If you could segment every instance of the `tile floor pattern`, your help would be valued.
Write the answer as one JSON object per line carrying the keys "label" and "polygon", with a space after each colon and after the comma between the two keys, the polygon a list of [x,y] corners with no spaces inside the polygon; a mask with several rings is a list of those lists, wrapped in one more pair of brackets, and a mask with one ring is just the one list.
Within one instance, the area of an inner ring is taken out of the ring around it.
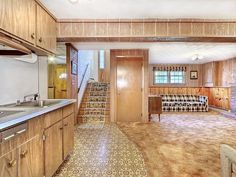
{"label": "tile floor pattern", "polygon": [[227,118],[214,112],[207,113],[177,113],[163,114],[161,117],[161,122],[143,123],[124,123],[118,124],[120,129],[136,144],[142,152],[150,176],[157,177],[220,177],[221,168],[220,165],[220,144],[227,144],[235,148],[236,148],[236,120],[234,119]]}
{"label": "tile floor pattern", "polygon": [[68,160],[68,161],[64,163],[58,171],[55,176],[58,177],[146,177],[148,176],[144,160],[141,153],[138,149],[136,145],[129,140],[118,128],[115,124],[106,124],[103,126],[94,126],[94,129],[92,129],[92,125],[88,126],[89,125],[84,126],[84,125],[78,127],[75,132],[75,147],[74,152]]}

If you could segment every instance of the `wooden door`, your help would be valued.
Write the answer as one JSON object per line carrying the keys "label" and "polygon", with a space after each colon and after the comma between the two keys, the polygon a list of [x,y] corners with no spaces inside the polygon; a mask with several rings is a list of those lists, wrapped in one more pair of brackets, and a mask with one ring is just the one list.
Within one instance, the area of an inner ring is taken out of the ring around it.
{"label": "wooden door", "polygon": [[66,158],[73,149],[74,145],[74,114],[72,114],[67,117],[63,119],[63,155],[64,159]]}
{"label": "wooden door", "polygon": [[51,127],[46,130],[45,131],[45,135],[46,137],[44,149],[45,155],[44,154],[45,162],[45,173],[46,177],[51,177],[56,171],[61,164],[62,162],[62,121],[59,122],[55,124]]}
{"label": "wooden door", "polygon": [[142,58],[118,58],[117,61],[117,76],[116,80],[117,84],[117,121],[125,121],[130,122],[141,121],[142,113],[142,74],[143,76],[142,69]]}
{"label": "wooden door", "polygon": [[39,134],[32,139],[26,143],[22,145],[18,148],[18,160],[19,158],[18,165],[18,177],[42,177],[44,173],[43,166],[43,143],[42,138]]}
{"label": "wooden door", "polygon": [[36,23],[35,19],[36,9],[36,4],[34,0],[1,0],[0,5],[0,28],[7,32],[20,38],[33,44],[35,43],[35,31]]}
{"label": "wooden door", "polygon": [[60,65],[57,67],[56,65],[55,70],[54,80],[55,92],[55,99],[63,99],[67,98],[67,81],[65,76],[66,74],[66,65]]}
{"label": "wooden door", "polygon": [[37,34],[37,38],[36,42],[37,46],[49,51],[55,53],[56,47],[56,23],[54,19],[39,5],[37,5],[37,30],[36,28]]}
{"label": "wooden door", "polygon": [[12,151],[8,153],[0,158],[0,177],[17,177],[17,163],[16,150]]}

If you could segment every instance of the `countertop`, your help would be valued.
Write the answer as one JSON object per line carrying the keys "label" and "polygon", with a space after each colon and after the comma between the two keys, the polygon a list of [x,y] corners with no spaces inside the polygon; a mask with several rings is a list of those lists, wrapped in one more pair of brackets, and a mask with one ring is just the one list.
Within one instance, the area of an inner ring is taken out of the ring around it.
{"label": "countertop", "polygon": [[0,118],[0,131],[1,131],[17,124],[24,122],[33,118],[39,116],[57,109],[61,108],[65,106],[76,102],[76,100],[72,99],[55,99],[55,101],[59,101],[59,102],[53,105],[46,107],[41,107],[30,108],[22,107],[18,108],[14,107],[0,107],[0,111],[21,111],[21,112],[11,115]]}

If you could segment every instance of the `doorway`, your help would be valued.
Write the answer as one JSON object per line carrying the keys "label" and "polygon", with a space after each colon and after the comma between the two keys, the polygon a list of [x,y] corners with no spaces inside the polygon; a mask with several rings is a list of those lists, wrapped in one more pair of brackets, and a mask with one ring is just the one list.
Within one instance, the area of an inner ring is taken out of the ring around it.
{"label": "doorway", "polygon": [[122,122],[137,122],[141,120],[142,116],[142,90],[143,74],[142,70],[143,64],[143,58],[139,57],[124,57],[120,58],[117,58],[117,66],[116,71],[117,73],[116,77],[117,95],[117,121]]}

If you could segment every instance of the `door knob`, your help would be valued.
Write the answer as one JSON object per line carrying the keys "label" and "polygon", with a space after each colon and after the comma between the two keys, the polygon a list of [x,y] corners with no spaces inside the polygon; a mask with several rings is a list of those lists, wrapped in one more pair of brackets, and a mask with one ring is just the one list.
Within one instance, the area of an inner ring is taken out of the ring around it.
{"label": "door knob", "polygon": [[40,44],[42,41],[42,37],[40,37],[39,40]]}

